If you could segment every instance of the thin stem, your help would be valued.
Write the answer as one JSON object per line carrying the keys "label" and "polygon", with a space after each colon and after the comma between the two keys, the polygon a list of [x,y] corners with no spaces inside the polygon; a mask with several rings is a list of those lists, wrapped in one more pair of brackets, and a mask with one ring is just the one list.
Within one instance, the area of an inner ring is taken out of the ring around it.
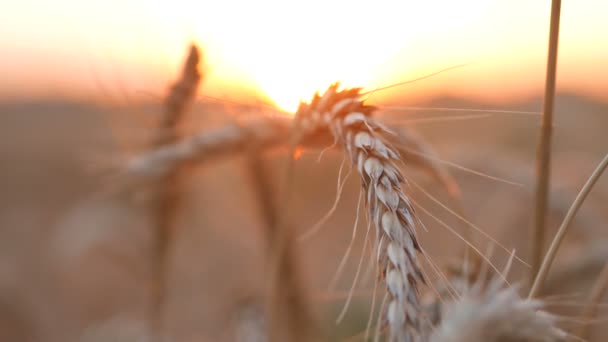
{"label": "thin stem", "polygon": [[[255,203],[257,204],[261,220],[265,242],[264,251],[272,247],[278,230],[276,222],[277,212],[272,190],[272,185],[266,174],[264,166],[264,149],[254,140],[247,149],[246,158],[246,169],[244,170],[250,181],[251,189],[255,198]],[[239,324],[255,329],[255,335],[249,331],[243,334],[237,342],[269,341],[270,332],[269,327],[267,322],[269,318],[268,308],[259,307],[260,303],[258,297],[254,303],[244,303],[238,310],[242,312],[248,312],[255,308],[259,309],[253,314],[245,315],[241,314]]]}
{"label": "thin stem", "polygon": [[549,203],[548,195],[549,190],[551,152],[551,139],[553,127],[553,114],[555,93],[556,75],[561,4],[561,0],[553,0],[551,10],[548,56],[543,110],[539,144],[537,148],[537,175],[535,217],[532,241],[532,266],[530,279],[533,279],[539,269],[543,252],[545,224],[546,218],[546,214]]}
{"label": "thin stem", "polygon": [[442,73],[467,66],[469,64],[458,64],[460,65],[455,65],[423,76],[413,79],[393,84],[387,86],[379,87],[369,91],[359,94],[362,96],[367,95],[371,95],[377,92],[389,89],[395,87],[401,86],[409,84],[426,79],[427,79]]}
{"label": "thin stem", "polygon": [[471,108],[460,108],[442,107],[438,107],[404,106],[386,106],[384,105],[380,107],[382,111],[386,112],[405,111],[435,111],[458,112],[488,113],[495,114],[517,114],[534,116],[538,116],[542,113],[533,111],[525,111],[507,110],[493,109]]}
{"label": "thin stem", "polygon": [[194,136],[182,139],[178,142],[160,147],[131,159],[124,166],[117,175],[115,189],[120,190],[144,184],[150,181],[155,181],[165,176],[177,165],[185,162],[202,163],[212,158],[225,157],[247,150],[249,145],[254,144],[264,148],[285,144],[289,133],[290,119],[280,118],[262,117],[244,127],[232,125],[210,132],[202,132]]}
{"label": "thin stem", "polygon": [[400,125],[412,125],[428,123],[435,123],[439,122],[440,123],[452,121],[465,121],[477,119],[483,119],[493,117],[489,114],[470,114],[472,115],[450,116],[441,116],[431,117],[417,118],[403,119],[394,122]]}
{"label": "thin stem", "polygon": [[265,231],[267,242],[269,245],[276,232],[276,205],[274,201],[272,190],[272,185],[266,174],[264,167],[263,152],[265,151],[261,147],[254,142],[249,149],[247,157],[247,172],[251,180],[252,189],[255,195],[257,204],[258,202],[260,207],[259,208]]}
{"label": "thin stem", "polygon": [[301,133],[296,129],[291,138],[287,158],[287,164],[285,170],[285,176],[280,205],[275,220],[274,236],[269,236],[270,270],[270,291],[268,301],[268,310],[270,318],[270,341],[274,342],[285,341],[303,342],[311,340],[314,328],[313,315],[308,306],[306,295],[298,270],[295,232],[292,225],[289,211],[293,198],[293,188],[295,180],[294,173],[294,153],[301,140]]}
{"label": "thin stem", "polygon": [[549,270],[561,243],[568,229],[576,214],[582,205],[587,196],[608,165],[608,153],[594,171],[581,190],[566,215],[548,251],[543,260],[542,264],[533,284],[529,294],[529,299],[538,296],[546,279]]}
{"label": "thin stem", "polygon": [[[187,170],[184,163],[176,163],[159,179],[154,188],[153,209],[156,239],[155,244],[155,286],[152,301],[152,311],[155,329],[157,334],[162,335],[164,307],[167,295],[167,285],[169,266],[168,253],[173,240],[172,228],[181,202],[180,192],[184,178],[184,174]],[[180,138],[179,125],[183,120],[187,107],[194,99],[201,79],[201,75],[198,69],[200,54],[197,47],[192,45],[184,65],[181,78],[172,86],[165,102],[165,112],[154,140],[151,145],[155,149],[176,143]]]}

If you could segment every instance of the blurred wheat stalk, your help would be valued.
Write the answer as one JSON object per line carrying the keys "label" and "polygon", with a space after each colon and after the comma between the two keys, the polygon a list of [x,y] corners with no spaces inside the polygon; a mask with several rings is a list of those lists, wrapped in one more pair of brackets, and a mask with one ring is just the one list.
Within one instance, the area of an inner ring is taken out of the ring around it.
{"label": "blurred wheat stalk", "polygon": [[[174,226],[181,200],[180,196],[183,191],[182,187],[188,172],[184,162],[173,165],[153,184],[151,198],[151,211],[154,218],[155,227],[156,245],[154,250],[156,271],[155,283],[152,300],[152,316],[155,334],[162,336],[163,332],[163,319],[164,309],[167,293],[167,285],[169,261],[169,249],[172,245]],[[189,50],[180,78],[171,88],[164,104],[165,110],[151,145],[151,151],[175,143],[181,139],[180,124],[184,119],[188,106],[194,101],[202,76],[199,70],[200,54],[199,49],[193,44]]]}

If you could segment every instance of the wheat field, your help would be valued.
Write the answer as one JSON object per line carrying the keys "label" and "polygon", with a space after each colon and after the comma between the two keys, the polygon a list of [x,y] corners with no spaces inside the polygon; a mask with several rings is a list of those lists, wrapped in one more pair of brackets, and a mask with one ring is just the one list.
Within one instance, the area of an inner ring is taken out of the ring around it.
{"label": "wheat field", "polygon": [[20,342],[269,341],[512,342],[603,341],[607,337],[608,243],[608,182],[603,174],[608,162],[608,102],[555,90],[561,1],[552,1],[544,92],[531,99],[492,105],[446,95],[415,102],[405,98],[389,104],[375,101],[374,95],[392,87],[411,87],[461,66],[452,67],[386,87],[355,88],[336,83],[307,95],[294,113],[264,102],[249,103],[208,97],[205,45],[191,44],[164,95],[125,105],[48,100],[0,102],[0,185],[0,341]]}

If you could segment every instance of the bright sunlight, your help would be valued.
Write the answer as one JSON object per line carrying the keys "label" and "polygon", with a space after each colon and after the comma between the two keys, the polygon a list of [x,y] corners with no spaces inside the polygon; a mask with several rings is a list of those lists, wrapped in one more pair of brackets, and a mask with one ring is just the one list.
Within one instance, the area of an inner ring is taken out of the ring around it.
{"label": "bright sunlight", "polygon": [[[275,0],[263,0],[254,2],[225,1],[206,4],[201,10],[203,18],[194,26],[198,37],[206,48],[213,49],[223,58],[217,63],[228,63],[240,69],[241,73],[249,76],[251,80],[281,108],[291,111],[295,110],[303,95],[305,101],[315,92],[338,80],[347,86],[368,86],[379,78],[384,66],[401,51],[414,42],[412,35],[429,21],[413,11],[433,12],[433,2],[424,3],[407,1],[399,2],[384,0],[373,3],[345,1],[311,1],[299,4]],[[454,21],[453,13],[462,5],[449,3],[443,15],[434,14],[436,20],[448,24]],[[464,12],[458,20],[473,21],[483,14],[484,7],[477,5],[474,11]],[[402,68],[409,66],[404,61]],[[225,18],[231,18],[231,22],[226,22]]]}
{"label": "bright sunlight", "polygon": [[[315,91],[322,91],[329,84],[339,80],[346,86],[362,86],[373,88],[414,78],[458,64],[468,64],[467,68],[448,72],[428,80],[377,95],[396,98],[430,96],[441,94],[497,101],[503,101],[539,92],[543,85],[546,54],[549,1],[509,0],[412,1],[380,0],[375,1],[313,0],[302,2],[271,0],[246,1],[230,0],[206,2],[182,0],[150,2],[141,0],[92,2],[61,0],[46,3],[35,0],[24,0],[19,2],[8,2],[0,7],[8,16],[3,25],[9,29],[0,35],[0,47],[2,51],[0,97],[27,96],[90,98],[99,95],[100,87],[111,93],[109,97],[118,99],[143,93],[163,94],[183,58],[183,47],[193,40],[203,47],[206,75],[201,93],[225,99],[272,101],[285,110],[294,110],[301,98],[308,100]],[[564,2],[558,88],[605,98],[608,45],[598,44],[608,31],[604,14],[608,8],[608,2],[597,0]]]}

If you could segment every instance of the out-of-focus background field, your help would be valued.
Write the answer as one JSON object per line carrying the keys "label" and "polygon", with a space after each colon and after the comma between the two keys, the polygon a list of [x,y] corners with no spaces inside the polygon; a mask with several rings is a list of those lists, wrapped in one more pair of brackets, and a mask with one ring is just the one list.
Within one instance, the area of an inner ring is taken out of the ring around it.
{"label": "out-of-focus background field", "polygon": [[[460,185],[464,209],[469,219],[528,262],[533,210],[535,153],[540,115],[499,113],[453,121],[456,116],[481,113],[410,110],[391,112],[382,105],[541,112],[546,61],[550,0],[442,1],[308,1],[301,3],[269,0],[197,2],[182,0],[168,2],[126,1],[25,0],[1,3],[0,44],[0,342],[147,341],[155,267],[153,224],[145,196],[138,194],[116,196],[112,191],[115,171],[131,157],[149,148],[169,85],[176,79],[188,42],[195,41],[203,48],[203,83],[183,125],[187,135],[219,128],[244,118],[271,113],[262,103],[272,102],[284,110],[295,110],[299,98],[307,99],[333,81],[371,89],[414,78],[462,63],[467,66],[415,83],[374,94],[371,101],[380,106],[380,119],[412,129],[434,148],[441,160],[522,185],[509,184],[444,164]],[[163,319],[168,342],[233,341],[241,308],[258,306],[266,292],[268,254],[260,210],[245,156],[222,158],[191,168],[173,231],[175,239],[169,248],[168,300]],[[546,239],[551,238],[582,185],[608,149],[608,33],[606,0],[563,1],[551,178],[551,210]],[[360,224],[352,256],[335,290],[327,289],[351,238],[360,184],[353,173],[346,184],[337,209],[320,233],[296,246],[298,269],[322,331],[333,341],[362,333],[369,315],[374,277],[364,270],[344,322],[333,324],[347,297],[361,254],[368,260],[370,251],[363,252],[364,223]],[[603,264],[608,260],[608,180],[601,178],[578,214],[549,277],[547,292],[550,309],[569,317],[576,316]],[[289,206],[295,229],[303,234],[333,206],[342,153],[330,149],[318,162],[319,150],[305,151],[295,163],[293,190],[295,197]],[[433,218],[419,211],[426,230],[418,230],[423,246],[438,266],[461,261],[466,245]],[[286,149],[265,151],[265,174],[277,198],[285,175]],[[465,236],[465,225],[412,186],[407,192],[442,221]],[[427,175],[410,167],[406,159],[404,169],[408,177],[452,208],[455,202]],[[501,269],[509,254],[475,232],[470,240]],[[606,305],[601,307],[589,342],[607,340]],[[508,278],[514,282],[524,279],[528,268],[516,261]],[[442,281],[425,265],[433,284],[440,286]],[[581,324],[565,319],[562,326],[573,330]]]}
{"label": "out-of-focus background field", "polygon": [[[109,336],[122,335],[124,341],[145,331],[152,271],[150,219],[137,198],[119,198],[103,195],[109,185],[108,170],[125,159],[129,150],[145,143],[149,137],[144,118],[153,121],[160,111],[157,103],[135,109],[56,101],[3,103],[1,107],[0,182],[0,331],[1,341],[108,341]],[[187,187],[184,203],[175,229],[176,239],[170,251],[169,303],[165,317],[169,335],[176,341],[216,341],[232,339],[235,309],[248,301],[255,301],[264,291],[264,266],[265,248],[260,218],[243,157],[231,157],[196,167]],[[442,159],[504,179],[524,184],[521,188],[455,169],[450,169],[462,189],[465,210],[473,222],[528,261],[535,151],[538,117],[533,115],[505,114],[459,121],[416,121],[445,114],[413,111],[406,113],[384,113],[383,118],[391,122],[403,121],[431,144]],[[337,289],[328,293],[327,286],[350,239],[359,188],[357,177],[350,177],[338,208],[323,230],[308,241],[298,244],[298,258],[313,305],[325,327],[335,338],[356,334],[365,324],[369,310],[372,282],[368,278],[358,287],[346,321],[336,329],[332,323],[346,297],[362,248],[361,224],[354,254]],[[608,104],[562,93],[557,98],[551,202],[552,208],[548,236],[552,236],[577,192],[607,148]],[[565,305],[580,302],[608,256],[606,199],[608,183],[602,179],[584,205],[563,248],[549,284],[550,294],[567,295],[558,309],[573,316],[581,308]],[[298,232],[310,228],[333,204],[341,155],[333,150],[317,163],[318,151],[306,151],[296,163],[294,192],[297,196],[291,207]],[[419,231],[422,242],[435,262],[442,265],[463,255],[464,244],[431,218],[420,213],[428,232]],[[234,105],[198,102],[188,116],[198,130],[221,126],[234,120],[230,113],[247,111]],[[277,188],[284,171],[285,150],[267,152],[267,176]],[[462,233],[463,226],[455,218],[412,188],[411,195],[436,215]],[[488,104],[463,101],[452,98],[438,98],[420,105],[437,107],[488,108]],[[449,205],[449,197],[424,174],[409,171],[406,164],[406,174]],[[499,107],[505,109],[539,111],[541,104],[539,98]],[[492,259],[501,267],[509,255],[495,246]],[[510,279],[522,279],[526,268],[517,263]],[[475,233],[475,243],[485,252],[490,243]],[[603,324],[595,324],[597,342]]]}

